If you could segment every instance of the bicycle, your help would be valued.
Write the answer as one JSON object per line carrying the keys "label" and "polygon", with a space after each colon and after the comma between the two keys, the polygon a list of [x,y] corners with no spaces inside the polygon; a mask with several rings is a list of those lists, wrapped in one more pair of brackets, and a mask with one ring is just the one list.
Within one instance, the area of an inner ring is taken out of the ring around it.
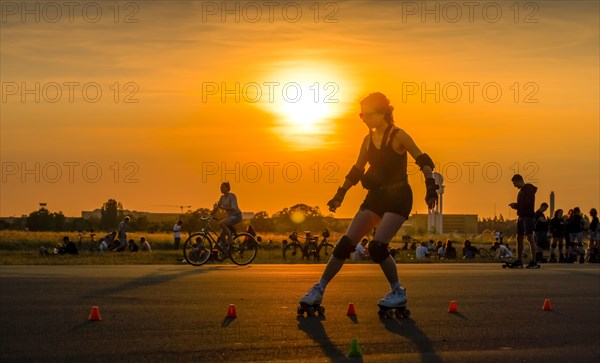
{"label": "bicycle", "polygon": [[89,239],[89,244],[88,249],[89,251],[93,251],[96,246],[95,245],[95,241],[94,236],[95,238],[95,233],[91,229],[89,237],[85,235],[88,233],[85,231],[79,231],[78,234],[78,240],[79,238],[78,245],[78,249],[82,251],[82,246],[85,239]]}
{"label": "bicycle", "polygon": [[221,261],[227,258],[231,259],[233,263],[241,266],[249,264],[255,259],[258,249],[258,243],[253,235],[245,232],[237,232],[234,227],[230,227],[232,234],[232,243],[226,243],[223,233],[219,234],[209,225],[214,216],[204,216],[200,218],[206,224],[199,232],[193,233],[185,240],[183,247],[183,251],[184,259],[190,264],[196,266],[200,266],[204,264],[213,256],[214,259]]}
{"label": "bicycle", "polygon": [[306,258],[309,261],[312,257],[315,261],[320,259],[320,254],[323,249],[325,258],[328,258],[332,253],[334,246],[326,241],[330,235],[327,229],[322,234],[323,238],[320,244],[318,242],[319,236],[311,236],[311,231],[304,231],[306,239],[304,245],[299,241],[297,233],[293,232],[289,237],[292,242],[283,247],[283,257],[286,262],[297,262]]}

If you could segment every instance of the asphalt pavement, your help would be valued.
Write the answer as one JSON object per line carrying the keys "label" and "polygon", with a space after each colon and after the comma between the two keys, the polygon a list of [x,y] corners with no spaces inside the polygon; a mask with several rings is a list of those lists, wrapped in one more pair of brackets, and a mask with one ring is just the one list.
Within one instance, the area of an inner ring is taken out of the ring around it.
{"label": "asphalt pavement", "polygon": [[[505,270],[498,264],[463,264],[407,264],[398,266],[401,282],[407,289],[411,318],[396,320],[381,320],[377,314],[377,301],[388,292],[389,287],[379,267],[372,264],[347,264],[328,287],[324,299],[325,317],[298,318],[296,311],[298,299],[317,281],[324,265],[254,265],[240,267],[229,264],[215,264],[198,267],[186,265],[76,266],[0,266],[0,361],[5,362],[207,362],[237,361],[312,362],[508,362],[600,362],[600,265],[545,264],[540,270]],[[362,357],[348,358],[353,338],[357,341]],[[98,306],[102,321],[88,321],[92,306]],[[353,318],[346,315],[350,303],[354,304],[357,315]],[[551,299],[552,311],[542,311],[545,299]],[[234,305],[237,318],[227,318],[230,304]],[[457,304],[457,313],[447,312],[451,301]]]}

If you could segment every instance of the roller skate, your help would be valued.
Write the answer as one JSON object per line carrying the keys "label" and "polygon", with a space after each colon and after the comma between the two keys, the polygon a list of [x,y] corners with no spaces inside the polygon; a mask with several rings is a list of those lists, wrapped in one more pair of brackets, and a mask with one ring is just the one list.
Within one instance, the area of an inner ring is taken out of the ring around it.
{"label": "roller skate", "polygon": [[317,283],[310,289],[304,297],[300,300],[300,304],[297,309],[297,314],[302,317],[306,312],[306,316],[314,316],[318,313],[319,316],[324,316],[325,308],[320,305],[322,301],[323,295],[323,290],[319,284]]}
{"label": "roller skate", "polygon": [[406,288],[400,287],[395,289],[390,292],[383,298],[379,300],[378,305],[379,309],[378,314],[380,318],[394,319],[407,318],[410,316],[410,311],[406,307],[407,300],[406,295]]}
{"label": "roller skate", "polygon": [[539,269],[540,267],[540,265],[534,261],[532,261],[525,267],[528,269]]}
{"label": "roller skate", "polygon": [[516,260],[512,262],[505,262],[503,266],[501,267],[506,268],[523,268],[523,265],[521,261],[520,260]]}

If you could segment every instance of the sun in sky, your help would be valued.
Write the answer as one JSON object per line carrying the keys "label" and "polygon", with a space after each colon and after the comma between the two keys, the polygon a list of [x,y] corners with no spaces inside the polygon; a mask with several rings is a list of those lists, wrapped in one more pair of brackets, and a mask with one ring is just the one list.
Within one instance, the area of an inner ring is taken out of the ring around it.
{"label": "sun in sky", "polygon": [[272,66],[272,71],[265,76],[264,84],[270,84],[271,93],[263,98],[258,105],[274,116],[275,122],[273,131],[278,134],[286,141],[300,149],[309,149],[322,145],[328,135],[332,134],[334,126],[334,120],[342,116],[348,109],[354,97],[353,92],[354,87],[344,73],[325,62],[305,62],[294,61],[278,63]]}

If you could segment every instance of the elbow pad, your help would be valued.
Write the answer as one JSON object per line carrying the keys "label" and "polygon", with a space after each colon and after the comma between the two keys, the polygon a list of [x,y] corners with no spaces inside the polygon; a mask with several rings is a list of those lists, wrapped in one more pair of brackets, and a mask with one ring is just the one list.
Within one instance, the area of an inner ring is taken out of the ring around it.
{"label": "elbow pad", "polygon": [[359,169],[354,166],[353,166],[345,178],[349,180],[352,184],[352,185],[356,185],[361,179],[364,173],[364,171]]}
{"label": "elbow pad", "polygon": [[420,155],[415,159],[416,164],[420,167],[422,171],[424,166],[429,166],[432,170],[436,167],[435,166],[432,160],[428,154],[424,153]]}

